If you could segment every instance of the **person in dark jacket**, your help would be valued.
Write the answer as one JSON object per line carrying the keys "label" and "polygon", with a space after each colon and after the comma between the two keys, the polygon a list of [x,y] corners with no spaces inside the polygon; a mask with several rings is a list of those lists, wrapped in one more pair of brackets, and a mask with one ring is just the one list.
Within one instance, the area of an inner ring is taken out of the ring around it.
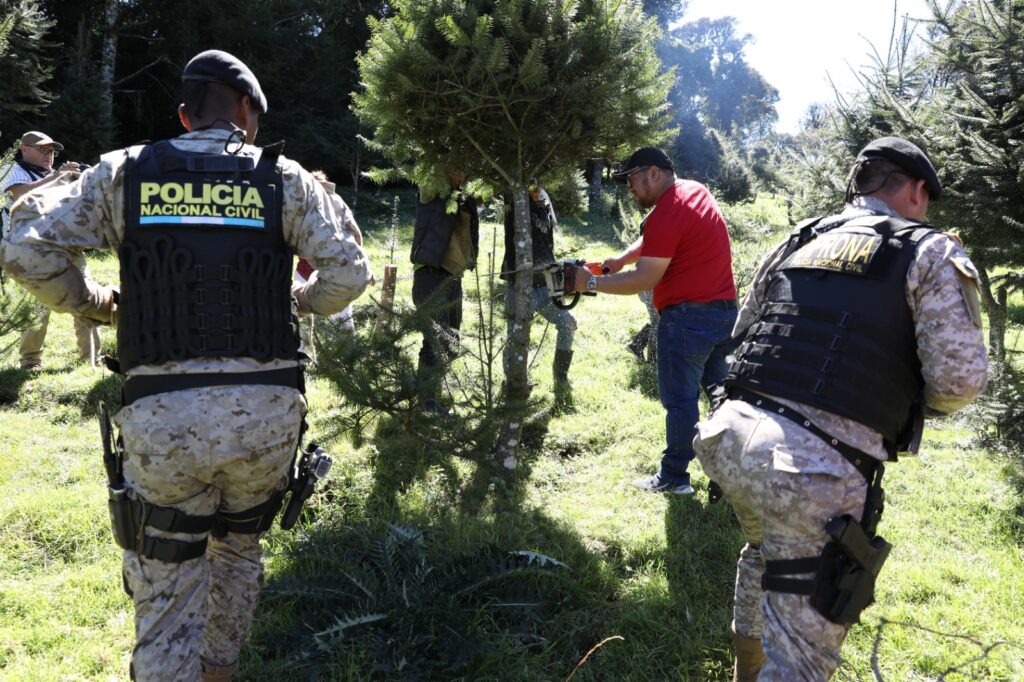
{"label": "person in dark jacket", "polygon": [[[439,397],[441,379],[458,344],[462,317],[462,274],[475,266],[479,245],[479,215],[475,199],[462,192],[466,176],[459,169],[450,174],[448,191],[438,194],[421,186],[415,219],[411,261],[414,265],[412,297],[414,305],[428,314],[431,324],[423,330],[423,341],[419,354],[418,374],[421,406],[425,411],[448,415],[450,410]],[[454,198],[454,211],[449,211],[449,205]]]}

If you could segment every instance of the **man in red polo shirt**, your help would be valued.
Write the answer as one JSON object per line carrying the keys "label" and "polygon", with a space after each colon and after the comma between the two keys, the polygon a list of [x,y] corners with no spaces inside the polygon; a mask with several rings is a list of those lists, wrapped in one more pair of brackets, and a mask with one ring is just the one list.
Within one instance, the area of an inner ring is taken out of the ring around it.
{"label": "man in red polo shirt", "polygon": [[[736,294],[727,226],[710,191],[698,182],[676,178],[671,160],[659,149],[648,147],[638,149],[612,178],[627,183],[639,208],[651,208],[642,225],[640,238],[618,255],[602,262],[606,276],[594,276],[585,268],[579,268],[576,279],[578,290],[630,296],[653,288],[654,305],[659,311],[657,364],[659,395],[666,412],[666,446],[658,473],[633,482],[636,487],[652,491],[679,494],[693,494],[687,465],[694,457],[692,443],[699,414],[698,406],[701,387],[707,392],[724,379],[728,368],[726,357],[734,347],[730,337],[737,315]],[[636,268],[620,273],[625,265],[636,263]]]}

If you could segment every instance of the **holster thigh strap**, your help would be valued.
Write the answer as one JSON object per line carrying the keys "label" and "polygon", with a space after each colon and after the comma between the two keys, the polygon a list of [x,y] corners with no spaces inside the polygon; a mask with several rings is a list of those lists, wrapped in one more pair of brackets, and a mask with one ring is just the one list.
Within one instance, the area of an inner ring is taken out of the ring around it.
{"label": "holster thigh strap", "polygon": [[805,595],[813,595],[815,588],[815,579],[799,579],[783,577],[796,574],[817,573],[822,557],[818,556],[784,560],[766,560],[765,565],[765,571],[762,577],[762,590]]}
{"label": "holster thigh strap", "polygon": [[213,525],[212,534],[216,537],[223,537],[229,532],[243,534],[255,534],[267,531],[271,526],[276,515],[281,508],[286,489],[274,493],[269,499],[249,509],[237,512],[230,512],[218,511]]}

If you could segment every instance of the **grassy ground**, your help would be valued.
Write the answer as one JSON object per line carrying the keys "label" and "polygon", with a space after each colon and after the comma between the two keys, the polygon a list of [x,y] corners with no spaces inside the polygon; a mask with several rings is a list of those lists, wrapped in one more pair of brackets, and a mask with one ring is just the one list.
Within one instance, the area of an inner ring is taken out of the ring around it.
{"label": "grassy ground", "polygon": [[[342,441],[328,443],[338,460],[328,493],[318,503],[316,519],[293,535],[274,530],[268,540],[268,577],[273,590],[262,602],[253,636],[243,655],[241,680],[370,678],[374,655],[359,636],[337,640],[319,668],[302,662],[303,647],[316,648],[308,629],[332,615],[283,589],[289,576],[314,580],[326,568],[301,557],[310,537],[339,548],[359,546],[361,530],[385,522],[429,530],[431,561],[445,571],[449,560],[475,556],[486,548],[537,551],[568,565],[548,594],[556,597],[529,625],[529,637],[500,619],[479,619],[478,629],[506,625],[464,679],[565,680],[584,653],[609,636],[620,636],[596,650],[573,680],[728,679],[731,654],[728,633],[734,562],[742,541],[727,504],[708,505],[705,479],[696,467],[694,498],[669,498],[635,491],[628,482],[655,469],[662,445],[663,415],[652,389],[653,375],[623,348],[647,316],[636,297],[585,299],[574,311],[580,322],[572,375],[577,412],[552,418],[532,439],[523,483],[512,495],[496,493],[468,462],[430,459],[378,432],[357,449]],[[109,535],[94,407],[98,398],[115,399],[117,382],[106,373],[75,364],[70,317],[53,316],[42,373],[22,373],[9,353],[0,373],[0,680],[124,680],[132,641],[131,603],[121,590],[118,553]],[[887,475],[888,504],[881,531],[895,546],[881,581],[877,602],[849,637],[838,679],[872,680],[872,656],[885,680],[934,679],[953,666],[965,666],[945,679],[1024,680],[1024,530],[1021,520],[1024,478],[1018,459],[976,447],[969,424],[946,419],[928,430],[923,456],[891,466]],[[776,203],[766,201],[729,209],[740,281],[776,236],[785,216]],[[611,222],[603,217],[566,222],[558,249],[599,259],[617,249]],[[363,196],[359,213],[378,271],[389,253],[391,196]],[[309,395],[314,433],[328,431],[340,405],[325,380],[312,380]],[[538,394],[550,395],[553,330],[549,330],[534,370]],[[412,194],[404,194],[395,260],[406,277]],[[407,621],[436,646],[472,648],[475,642],[451,643],[443,623]],[[445,594],[415,594],[413,583],[402,583],[394,592],[429,616]],[[116,260],[93,257],[90,264],[99,281],[116,279]],[[487,223],[482,242],[489,250],[494,223]],[[400,280],[399,297],[409,298],[410,281]],[[1007,340],[1019,339],[1020,314]],[[435,680],[457,677],[434,672]]]}

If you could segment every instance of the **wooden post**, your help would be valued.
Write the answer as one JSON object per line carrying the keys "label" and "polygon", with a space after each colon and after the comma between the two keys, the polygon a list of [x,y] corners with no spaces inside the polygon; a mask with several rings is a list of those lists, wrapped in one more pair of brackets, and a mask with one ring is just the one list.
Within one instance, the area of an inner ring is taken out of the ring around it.
{"label": "wooden post", "polygon": [[379,330],[382,326],[389,324],[393,307],[397,276],[397,265],[393,264],[385,265],[380,302],[381,309],[375,324],[375,331]]}

